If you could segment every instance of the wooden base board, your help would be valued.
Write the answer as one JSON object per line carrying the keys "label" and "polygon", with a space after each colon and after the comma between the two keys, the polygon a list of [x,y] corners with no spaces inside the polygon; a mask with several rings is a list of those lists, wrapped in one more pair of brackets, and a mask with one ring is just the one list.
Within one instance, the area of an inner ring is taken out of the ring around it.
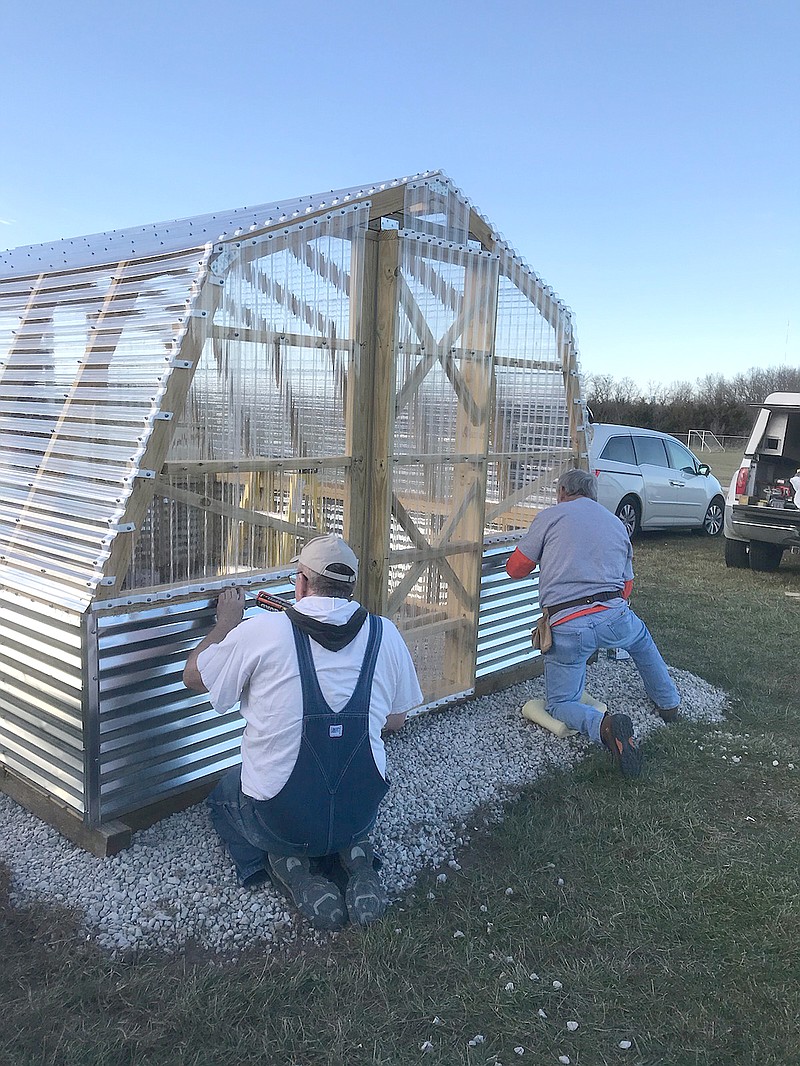
{"label": "wooden base board", "polygon": [[531,680],[541,675],[544,670],[543,655],[535,655],[529,660],[494,674],[488,675],[477,680],[475,686],[475,696],[487,695],[493,692],[502,690],[520,682]]}
{"label": "wooden base board", "polygon": [[92,829],[84,824],[79,814],[73,811],[3,768],[0,772],[0,790],[8,795],[36,817],[55,828],[65,837],[83,849],[99,857],[107,857],[116,854],[130,845],[132,833],[130,826],[120,821],[110,821]]}

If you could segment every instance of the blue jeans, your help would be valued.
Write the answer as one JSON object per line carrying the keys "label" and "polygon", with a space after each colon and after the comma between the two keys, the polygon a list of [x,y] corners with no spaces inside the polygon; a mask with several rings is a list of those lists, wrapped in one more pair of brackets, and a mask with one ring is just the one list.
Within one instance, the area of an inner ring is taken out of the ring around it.
{"label": "blue jeans", "polygon": [[[287,854],[286,843],[270,831],[258,814],[259,802],[243,794],[241,790],[241,767],[234,767],[226,773],[208,797],[206,802],[210,812],[212,823],[234,861],[238,879],[243,886],[258,884],[268,878],[268,851]],[[296,853],[303,854],[303,849],[297,849]]]}
{"label": "blue jeans", "polygon": [[604,713],[580,702],[586,681],[586,663],[595,651],[608,648],[622,648],[630,654],[642,678],[646,692],[659,709],[665,710],[679,706],[680,696],[646,626],[627,605],[623,604],[562,623],[552,628],[552,648],[544,656],[544,671],[547,709],[550,714],[570,727],[586,734],[596,743],[600,743],[600,725]]}

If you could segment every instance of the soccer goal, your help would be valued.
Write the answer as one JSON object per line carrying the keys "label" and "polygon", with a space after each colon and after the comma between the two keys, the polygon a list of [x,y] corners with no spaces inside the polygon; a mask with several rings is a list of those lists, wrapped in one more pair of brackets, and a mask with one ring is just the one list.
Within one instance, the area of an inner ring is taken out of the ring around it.
{"label": "soccer goal", "polygon": [[688,434],[688,447],[696,451],[724,451],[724,445],[714,433],[708,430],[690,430]]}

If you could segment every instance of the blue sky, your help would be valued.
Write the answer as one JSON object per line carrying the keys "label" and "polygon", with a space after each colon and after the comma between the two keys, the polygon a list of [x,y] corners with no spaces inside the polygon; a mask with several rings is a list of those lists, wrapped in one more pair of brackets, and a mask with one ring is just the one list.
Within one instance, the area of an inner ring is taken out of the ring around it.
{"label": "blue sky", "polygon": [[346,4],[145,0],[124,4],[9,0],[0,13],[4,60],[0,73],[0,247],[10,247],[259,203],[442,168],[574,310],[584,372],[631,377],[643,385],[800,361],[800,6],[797,0],[567,0],[481,3],[440,0]]}

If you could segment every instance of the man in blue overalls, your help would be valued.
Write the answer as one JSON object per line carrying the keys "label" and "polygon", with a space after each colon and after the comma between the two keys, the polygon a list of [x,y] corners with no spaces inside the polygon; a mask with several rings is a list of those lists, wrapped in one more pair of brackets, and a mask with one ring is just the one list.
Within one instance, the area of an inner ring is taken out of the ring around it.
{"label": "man in blue overalls", "polygon": [[[408,710],[423,701],[410,653],[392,621],[368,614],[352,597],[358,573],[358,560],[343,538],[328,534],[308,542],[297,557],[296,604],[284,612],[271,612],[243,621],[244,593],[232,587],[218,597],[216,625],[189,657],[183,679],[190,689],[208,692],[214,708],[223,714],[239,702],[246,725],[242,740],[242,765],[228,772],[209,797],[212,820],[233,859],[242,885],[255,885],[271,877],[317,929],[336,930],[349,920],[362,926],[381,917],[389,903],[375,868],[370,833],[388,785],[382,732],[401,728]],[[348,877],[344,892],[320,872],[316,860],[335,856]]]}

